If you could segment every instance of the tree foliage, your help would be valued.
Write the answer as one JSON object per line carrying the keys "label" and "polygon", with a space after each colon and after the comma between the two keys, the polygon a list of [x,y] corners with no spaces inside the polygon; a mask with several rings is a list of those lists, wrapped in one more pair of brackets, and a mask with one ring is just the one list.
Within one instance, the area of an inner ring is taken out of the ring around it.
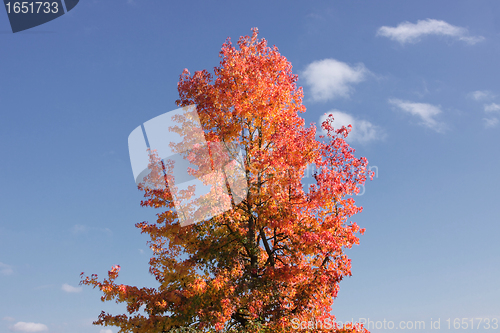
{"label": "tree foliage", "polygon": [[[340,281],[351,274],[351,264],[343,250],[358,243],[357,233],[365,231],[349,219],[363,208],[356,206],[353,197],[370,174],[366,158],[355,158],[353,150],[345,141],[351,126],[333,129],[331,116],[321,125],[328,135],[317,140],[315,124],[307,128],[299,114],[306,111],[302,103],[303,91],[296,84],[298,76],[293,74],[291,63],[274,48],[268,47],[265,39],[258,40],[256,27],[251,36],[240,37],[237,49],[229,39],[222,45],[220,65],[214,69],[214,76],[205,70],[191,74],[185,69],[178,84],[179,98],[176,102],[179,107],[195,104],[207,141],[241,147],[248,191],[244,199],[238,204],[232,203],[232,209],[199,223],[181,227],[174,208],[173,198],[170,191],[139,186],[145,198],[140,205],[160,209],[156,223],[141,222],[135,225],[151,238],[149,244],[154,253],[150,261],[150,271],[159,283],[158,288],[142,288],[115,283],[120,267],[115,265],[108,273],[108,278],[99,282],[97,275],[83,276],[81,283],[102,290],[102,301],[114,300],[127,304],[127,314],[113,315],[102,312],[95,324],[118,326],[121,332],[208,332],[212,331],[241,332],[288,332],[292,330],[292,321],[322,321],[335,319],[330,313],[333,300],[337,295]],[[302,182],[306,168],[315,165],[314,183],[304,192]],[[365,331],[365,328],[345,327],[337,332]],[[158,157],[151,153],[151,164],[159,163]]]}

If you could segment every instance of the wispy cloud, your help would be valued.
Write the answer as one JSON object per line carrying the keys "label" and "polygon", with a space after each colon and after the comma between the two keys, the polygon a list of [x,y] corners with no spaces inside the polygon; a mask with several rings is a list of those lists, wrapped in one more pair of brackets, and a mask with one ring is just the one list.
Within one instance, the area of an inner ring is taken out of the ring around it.
{"label": "wispy cloud", "polygon": [[[483,104],[483,109],[487,117],[483,119],[485,128],[492,128],[497,127],[500,122],[496,113],[500,113],[500,104],[494,103],[493,102],[488,104]],[[496,97],[492,92],[484,90],[486,91],[475,91],[468,94],[468,97],[470,97],[477,101],[485,101],[490,100]]]}
{"label": "wispy cloud", "polygon": [[428,35],[436,35],[449,36],[472,45],[483,40],[485,38],[481,36],[470,36],[468,30],[468,29],[462,27],[454,26],[442,20],[428,19],[416,21],[418,23],[411,23],[407,21],[400,24],[396,27],[383,26],[377,30],[377,35],[387,37],[402,44],[409,43],[415,43],[420,41],[421,37]]}
{"label": "wispy cloud", "polygon": [[481,91],[477,90],[479,91],[475,91],[468,94],[468,96],[477,101],[482,101],[491,99],[495,97],[496,96],[489,91],[483,90],[485,91]]}
{"label": "wispy cloud", "polygon": [[3,275],[9,275],[13,274],[13,271],[12,266],[5,264],[1,262],[0,263],[0,274]]}
{"label": "wispy cloud", "polygon": [[325,101],[342,97],[347,99],[353,91],[352,85],[356,84],[365,80],[370,71],[361,63],[353,67],[343,62],[333,59],[325,59],[313,62],[307,66],[300,76],[311,89],[312,99],[316,101]]}
{"label": "wispy cloud", "polygon": [[483,118],[485,125],[486,128],[493,128],[497,126],[499,122],[498,118],[493,117],[491,118]]}
{"label": "wispy cloud", "polygon": [[48,327],[46,325],[38,323],[37,323],[18,322],[9,328],[13,331],[20,332],[39,332],[48,331]]}
{"label": "wispy cloud", "polygon": [[[320,125],[327,119],[329,114],[333,115],[334,120],[332,124],[335,129],[338,129],[344,126],[352,125],[352,128],[346,140],[348,142],[357,142],[363,144],[373,141],[378,140],[383,140],[386,136],[385,132],[379,127],[366,120],[358,119],[349,114],[334,109],[328,112],[324,115],[319,118]],[[326,135],[325,131],[321,129],[321,134]]]}
{"label": "wispy cloud", "polygon": [[500,110],[500,105],[495,103],[490,103],[492,104],[484,105],[484,108],[485,112],[499,112]]}
{"label": "wispy cloud", "polygon": [[78,234],[86,232],[89,229],[86,226],[77,224],[73,226],[72,231],[73,234]]}
{"label": "wispy cloud", "polygon": [[5,317],[3,317],[2,320],[7,321],[15,321],[15,318],[7,316]]}
{"label": "wispy cloud", "polygon": [[[499,123],[499,119],[497,117],[493,116],[489,116],[488,118],[483,118],[484,123],[486,128],[492,128],[497,127]],[[489,114],[496,113],[500,113],[500,105],[495,103],[490,103],[492,104],[486,104],[484,105],[484,109],[485,113]]]}
{"label": "wispy cloud", "polygon": [[77,293],[82,291],[82,288],[80,287],[74,287],[66,283],[62,285],[61,289],[66,292],[71,293]]}
{"label": "wispy cloud", "polygon": [[420,118],[421,122],[420,124],[424,126],[434,130],[437,132],[443,132],[448,128],[443,122],[438,122],[435,118],[442,112],[440,107],[429,104],[423,103],[418,103],[396,99],[389,99],[388,102],[394,105],[403,111]]}

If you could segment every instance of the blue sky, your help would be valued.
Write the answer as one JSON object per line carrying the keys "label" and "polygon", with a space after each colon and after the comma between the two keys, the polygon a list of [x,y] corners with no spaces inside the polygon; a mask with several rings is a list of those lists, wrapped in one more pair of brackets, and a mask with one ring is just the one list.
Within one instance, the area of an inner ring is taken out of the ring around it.
{"label": "blue sky", "polygon": [[235,42],[254,27],[291,62],[304,90],[305,123],[318,122],[325,113],[334,113],[338,124],[353,123],[351,142],[358,156],[365,156],[377,174],[356,199],[365,210],[352,219],[367,230],[357,246],[346,253],[352,258],[353,276],[343,281],[332,311],[340,321],[364,318],[376,321],[410,322],[424,320],[428,331],[430,320],[441,319],[441,330],[448,331],[446,319],[479,318],[500,320],[500,246],[498,242],[500,209],[498,204],[500,121],[500,3],[495,1],[401,1],[227,2],[127,0],[108,1],[82,0],[70,13],[41,26],[12,35],[5,10],[0,10],[0,172],[2,183],[0,194],[0,332],[53,332],[110,333],[118,330],[90,325],[102,310],[117,314],[125,311],[122,306],[100,302],[100,291],[78,287],[80,272],[104,276],[113,264],[122,266],[119,282],[132,285],[157,286],[148,272],[147,238],[133,224],[154,219],[156,211],[139,206],[142,195],[136,188],[128,154],[127,137],[133,129],[146,121],[176,108],[177,83],[182,70],[212,70],[219,62],[218,53],[227,36]]}

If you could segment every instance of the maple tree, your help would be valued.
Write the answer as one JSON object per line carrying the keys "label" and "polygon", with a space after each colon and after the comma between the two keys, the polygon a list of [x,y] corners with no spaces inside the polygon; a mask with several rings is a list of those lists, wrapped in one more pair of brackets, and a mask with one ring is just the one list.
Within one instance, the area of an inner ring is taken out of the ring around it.
{"label": "maple tree", "polygon": [[[113,315],[102,312],[94,324],[118,326],[122,332],[209,332],[213,331],[292,332],[292,319],[302,322],[335,320],[330,310],[342,279],[351,275],[351,264],[343,250],[359,243],[357,233],[365,232],[349,218],[360,211],[352,197],[372,174],[368,169],[366,158],[355,158],[354,151],[345,141],[351,126],[333,129],[331,116],[321,125],[328,135],[317,140],[315,124],[307,128],[299,114],[306,111],[302,103],[303,91],[296,84],[298,76],[292,73],[292,66],[276,47],[268,47],[265,39],[258,39],[258,30],[254,27],[252,36],[240,37],[237,49],[228,38],[222,47],[220,65],[214,69],[214,76],[205,70],[191,74],[184,69],[178,85],[180,99],[175,102],[180,108],[195,104],[207,141],[239,147],[242,152],[247,191],[241,203],[231,202],[231,209],[203,221],[182,227],[175,211],[172,194],[168,190],[138,185],[145,198],[140,205],[160,209],[156,223],[138,222],[137,227],[150,236],[149,244],[154,253],[150,261],[150,271],[159,283],[158,288],[142,288],[116,283],[120,266],[113,266],[105,280],[99,281],[97,275],[82,276],[81,284],[94,286],[103,292],[102,301],[114,300],[127,304],[127,314]],[[302,183],[305,169],[311,165],[315,165],[314,182],[305,192]],[[364,328],[352,326],[337,328],[336,332],[367,332]],[[162,161],[151,151],[151,167]],[[323,328],[312,328],[304,331],[321,332]],[[162,177],[161,173],[151,173],[150,177]]]}

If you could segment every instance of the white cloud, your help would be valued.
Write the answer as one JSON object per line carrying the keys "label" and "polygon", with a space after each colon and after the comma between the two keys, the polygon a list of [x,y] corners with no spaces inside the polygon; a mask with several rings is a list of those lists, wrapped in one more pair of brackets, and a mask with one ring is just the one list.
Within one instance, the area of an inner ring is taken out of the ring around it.
{"label": "white cloud", "polygon": [[477,101],[480,101],[490,99],[495,97],[490,91],[486,91],[475,91],[468,94],[470,97]]}
{"label": "white cloud", "polygon": [[492,104],[484,105],[484,108],[485,112],[496,112],[500,111],[500,105],[495,103],[490,103]]}
{"label": "white cloud", "polygon": [[499,122],[500,121],[496,118],[483,118],[483,119],[485,122],[485,127],[488,128],[492,128],[497,126]]}
{"label": "white cloud", "polygon": [[[355,118],[348,114],[335,109],[330,111],[325,115],[321,116],[319,120],[320,125],[327,119],[329,114],[333,115],[334,120],[332,124],[334,129],[338,129],[344,126],[352,125],[351,131],[346,139],[347,142],[358,142],[363,144],[367,143],[371,141],[379,140],[383,140],[385,138],[385,134],[378,126],[374,125],[368,121]],[[326,132],[321,128],[321,134],[326,136]]]}
{"label": "white cloud", "polygon": [[403,111],[404,111],[420,118],[421,120],[421,124],[438,132],[443,132],[447,128],[445,124],[438,121],[434,118],[442,112],[440,108],[436,106],[430,104],[422,103],[417,103],[395,99],[389,99],[388,102],[396,106]]}
{"label": "white cloud", "polygon": [[348,98],[353,90],[352,85],[364,81],[370,72],[362,63],[358,64],[354,67],[349,66],[348,64],[334,59],[325,59],[313,62],[305,68],[300,77],[305,79],[306,84],[310,86],[313,100],[320,101],[325,101],[341,97]]}
{"label": "white cloud", "polygon": [[0,262],[0,274],[4,275],[8,275],[13,274],[13,270],[11,266]]}
{"label": "white cloud", "polygon": [[82,288],[80,287],[74,287],[66,283],[62,285],[61,289],[66,292],[71,293],[77,293],[82,291]]}
{"label": "white cloud", "polygon": [[[492,128],[497,126],[499,122],[499,119],[495,117],[490,117],[488,118],[483,118],[485,125],[486,128]],[[495,103],[490,103],[492,104],[485,104],[484,107],[484,111],[487,113],[500,112],[500,105]]]}
{"label": "white cloud", "polygon": [[114,332],[110,329],[102,329],[101,328],[100,333],[112,333]]}
{"label": "white cloud", "polygon": [[39,332],[48,331],[48,327],[46,325],[38,323],[33,323],[19,322],[9,328],[13,331],[20,332]]}
{"label": "white cloud", "polygon": [[15,318],[7,316],[2,318],[4,321],[15,321]]}
{"label": "white cloud", "polygon": [[482,36],[469,36],[469,33],[467,29],[462,27],[454,26],[444,21],[432,19],[427,19],[425,20],[419,20],[416,24],[408,22],[408,21],[401,23],[396,27],[383,26],[377,30],[377,35],[387,37],[402,44],[409,43],[415,43],[419,41],[421,36],[430,35],[439,35],[450,36],[463,41],[469,44],[474,44],[484,39]]}
{"label": "white cloud", "polygon": [[[496,127],[500,123],[499,119],[491,114],[496,112],[500,112],[500,105],[496,103],[491,103],[489,104],[484,104],[483,107],[485,113],[490,114],[488,118],[483,118],[485,128],[492,128]],[[471,97],[477,101],[487,100],[497,97],[488,91],[475,91],[468,94]]]}

